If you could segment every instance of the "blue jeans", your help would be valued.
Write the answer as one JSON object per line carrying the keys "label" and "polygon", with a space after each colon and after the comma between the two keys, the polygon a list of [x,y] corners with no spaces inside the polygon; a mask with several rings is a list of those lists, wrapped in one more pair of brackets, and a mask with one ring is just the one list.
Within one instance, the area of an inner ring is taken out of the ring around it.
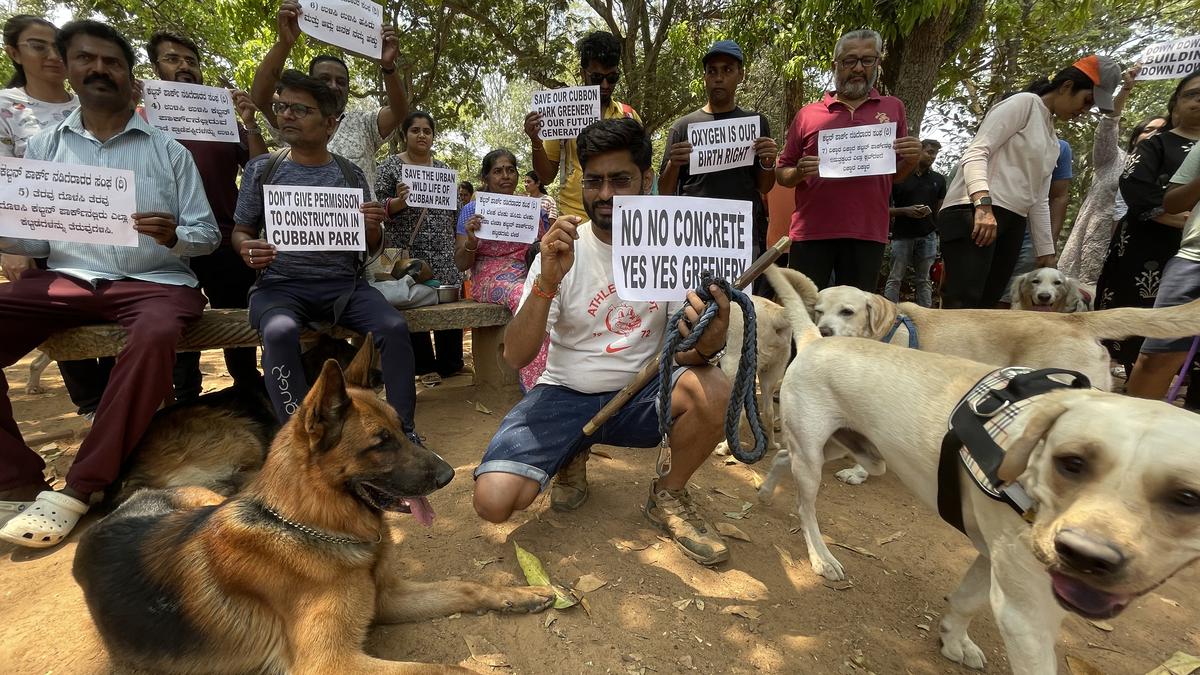
{"label": "blue jeans", "polygon": [[1008,303],[1012,303],[1011,292],[1013,283],[1018,277],[1032,271],[1036,268],[1036,258],[1034,254],[1033,245],[1030,233],[1027,227],[1025,232],[1019,257],[1013,271],[1012,275],[1002,296],[999,302]]}
{"label": "blue jeans", "polygon": [[936,258],[938,246],[938,236],[935,231],[923,237],[899,239],[894,239],[891,244],[892,257],[891,270],[885,286],[884,296],[892,302],[899,302],[899,292],[906,269],[911,266],[914,270],[916,287],[917,303],[924,307],[932,307],[932,282],[930,278],[930,270]]}

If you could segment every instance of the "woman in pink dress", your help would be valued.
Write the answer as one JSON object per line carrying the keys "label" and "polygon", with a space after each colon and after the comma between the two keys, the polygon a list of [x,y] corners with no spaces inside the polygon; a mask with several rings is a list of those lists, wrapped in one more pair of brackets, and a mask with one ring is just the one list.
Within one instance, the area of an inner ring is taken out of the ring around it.
{"label": "woman in pink dress", "polygon": [[[515,314],[521,299],[528,268],[526,260],[531,244],[479,239],[476,234],[482,224],[482,218],[475,213],[476,200],[464,205],[459,214],[457,229],[455,260],[460,271],[471,270],[471,298],[478,302],[505,305]],[[481,191],[509,195],[514,194],[520,176],[513,153],[502,148],[489,152],[483,159],[480,177],[483,183]],[[535,384],[545,367],[548,337],[535,359],[520,371],[520,385],[527,392]],[[547,215],[543,210],[539,238],[548,225]],[[495,355],[482,355],[490,359]]]}

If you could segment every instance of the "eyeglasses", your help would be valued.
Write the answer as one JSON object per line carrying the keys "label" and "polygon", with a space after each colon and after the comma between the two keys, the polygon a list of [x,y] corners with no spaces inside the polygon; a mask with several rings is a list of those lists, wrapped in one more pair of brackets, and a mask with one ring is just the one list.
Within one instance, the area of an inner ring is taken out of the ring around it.
{"label": "eyeglasses", "polygon": [[57,55],[57,48],[52,44],[46,41],[38,39],[29,39],[17,43],[18,46],[25,46],[33,55],[43,57],[53,54]]}
{"label": "eyeglasses", "polygon": [[302,119],[311,113],[320,110],[317,108],[298,103],[277,102],[272,102],[271,109],[276,116],[283,115],[285,111],[290,112],[293,117],[297,119]]}
{"label": "eyeglasses", "polygon": [[191,67],[198,67],[199,63],[198,59],[188,56],[183,56],[176,54],[167,54],[158,58],[158,62],[177,66],[181,63],[185,63]]}
{"label": "eyeglasses", "polygon": [[601,190],[606,182],[616,191],[629,188],[632,184],[634,179],[629,175],[618,175],[618,176],[606,178],[602,177],[589,177],[583,178],[581,182],[584,189],[591,191],[597,191]]}
{"label": "eyeglasses", "polygon": [[880,57],[876,56],[864,56],[860,57],[846,57],[838,60],[838,64],[845,69],[850,69],[856,67],[859,63],[865,68],[869,68],[874,66],[880,61]]}
{"label": "eyeglasses", "polygon": [[606,74],[602,73],[586,72],[588,80],[591,85],[599,85],[606,81],[610,84],[614,85],[618,83],[620,78],[620,71],[614,71]]}

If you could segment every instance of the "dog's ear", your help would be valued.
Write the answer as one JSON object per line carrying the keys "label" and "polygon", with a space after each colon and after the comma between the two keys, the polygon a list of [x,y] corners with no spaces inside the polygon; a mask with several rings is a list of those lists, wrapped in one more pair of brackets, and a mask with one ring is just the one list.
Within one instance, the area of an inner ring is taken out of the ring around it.
{"label": "dog's ear", "polygon": [[1064,275],[1064,297],[1060,311],[1069,312],[1086,311],[1086,305],[1077,280]]}
{"label": "dog's ear", "polygon": [[378,350],[375,345],[372,334],[368,333],[365,337],[363,343],[344,373],[346,385],[362,388],[371,388],[372,372],[379,369],[380,359]]}
{"label": "dog's ear", "polygon": [[1009,427],[1005,429],[1006,440],[1000,444],[1006,455],[997,472],[997,476],[1006,483],[1014,481],[1026,470],[1033,451],[1056,421],[1068,408],[1060,398],[1048,398],[1036,403],[1017,417]]}
{"label": "dog's ear", "polygon": [[346,390],[344,375],[341,368],[334,359],[325,360],[321,373],[305,398],[299,413],[301,423],[309,441],[310,448],[317,452],[323,452],[333,447],[339,442],[345,415],[350,407],[350,397]]}
{"label": "dog's ear", "polygon": [[1010,307],[1013,309],[1026,309],[1031,303],[1029,300],[1030,291],[1028,289],[1028,274],[1023,274],[1016,277],[1012,282],[1010,289]]}
{"label": "dog's ear", "polygon": [[869,337],[876,339],[882,339],[892,327],[898,314],[897,306],[882,296],[876,294],[866,293],[867,328],[870,332]]}

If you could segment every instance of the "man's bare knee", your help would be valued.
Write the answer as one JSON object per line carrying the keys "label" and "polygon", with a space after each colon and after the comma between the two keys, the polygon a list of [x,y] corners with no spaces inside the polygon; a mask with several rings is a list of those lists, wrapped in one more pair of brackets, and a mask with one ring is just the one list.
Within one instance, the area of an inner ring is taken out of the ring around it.
{"label": "man's bare knee", "polygon": [[528,507],[536,498],[540,487],[537,481],[518,475],[499,472],[489,472],[479,476],[476,482],[473,497],[473,505],[478,515],[483,519],[493,523],[502,523],[508,520],[514,512]]}
{"label": "man's bare knee", "polygon": [[731,393],[731,385],[728,379],[720,369],[714,367],[692,368],[681,375],[673,392],[672,407],[681,406],[680,413],[695,411],[698,419],[723,425],[723,420]]}

